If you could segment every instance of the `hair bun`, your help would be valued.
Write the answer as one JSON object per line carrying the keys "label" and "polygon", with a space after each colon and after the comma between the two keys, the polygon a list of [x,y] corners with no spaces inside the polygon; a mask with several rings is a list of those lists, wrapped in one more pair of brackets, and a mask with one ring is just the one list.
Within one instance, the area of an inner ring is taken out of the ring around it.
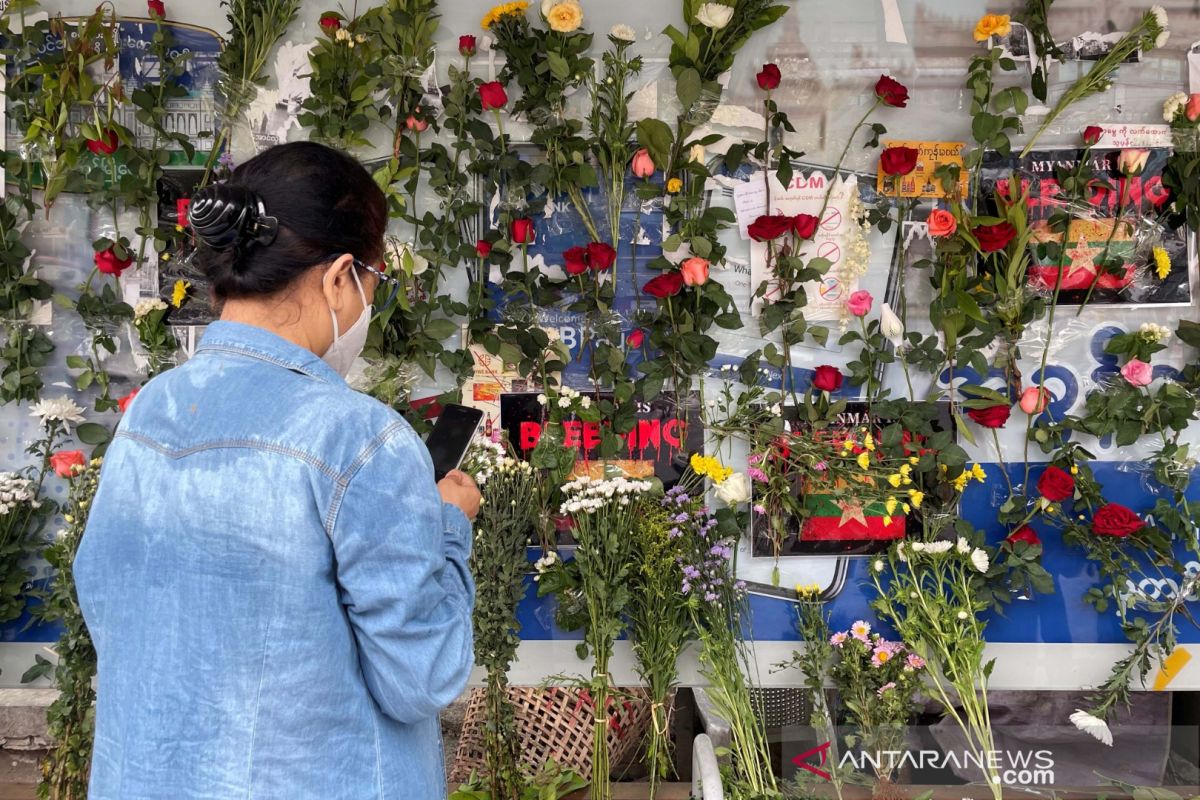
{"label": "hair bun", "polygon": [[249,242],[266,245],[274,241],[278,232],[278,218],[267,215],[261,198],[248,188],[226,183],[207,186],[196,193],[189,204],[188,221],[198,239],[208,247],[218,250],[234,248]]}

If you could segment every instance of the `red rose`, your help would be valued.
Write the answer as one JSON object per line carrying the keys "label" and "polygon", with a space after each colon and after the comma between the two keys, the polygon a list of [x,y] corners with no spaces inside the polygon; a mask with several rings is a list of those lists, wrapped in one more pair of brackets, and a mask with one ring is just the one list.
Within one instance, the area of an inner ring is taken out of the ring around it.
{"label": "red rose", "polygon": [[655,277],[646,283],[643,289],[647,294],[660,299],[671,297],[676,295],[683,289],[684,283],[681,273],[677,271],[672,271]]}
{"label": "red rose", "polygon": [[879,101],[889,106],[900,108],[905,108],[909,98],[908,89],[902,84],[888,76],[882,75],[875,85],[875,94]]}
{"label": "red rose", "polygon": [[781,71],[777,65],[771,63],[763,66],[761,70],[756,76],[757,82],[760,88],[767,91],[775,89],[780,85],[781,79]]}
{"label": "red rose", "polygon": [[532,220],[528,218],[517,218],[512,220],[510,227],[510,234],[512,242],[518,244],[528,244],[534,241],[534,225]]}
{"label": "red rose", "polygon": [[59,477],[68,478],[73,476],[75,467],[84,467],[86,462],[82,451],[76,450],[72,451],[61,451],[51,455],[49,461],[51,467]]}
{"label": "red rose", "polygon": [[1023,525],[1006,537],[1005,542],[1010,544],[1021,542],[1030,545],[1041,545],[1040,539],[1034,530],[1027,525]]}
{"label": "red rose", "polygon": [[158,19],[165,18],[165,6],[163,0],[147,0],[147,9],[152,19]]}
{"label": "red rose", "polygon": [[643,346],[644,340],[644,331],[639,328],[630,331],[626,338],[627,343],[630,348],[637,349]]}
{"label": "red rose", "polygon": [[751,238],[760,242],[773,241],[788,232],[792,224],[791,218],[783,215],[761,215],[747,227],[747,231]]}
{"label": "red rose", "polygon": [[1052,465],[1047,467],[1037,482],[1037,490],[1044,497],[1053,502],[1061,502],[1073,496],[1075,488],[1075,481],[1071,474],[1056,466]]}
{"label": "red rose", "polygon": [[564,264],[564,269],[567,274],[574,276],[580,275],[588,271],[587,252],[584,247],[578,246],[567,249],[563,254]]}
{"label": "red rose", "polygon": [[99,139],[90,139],[86,140],[87,149],[92,153],[96,155],[110,155],[118,149],[119,145],[119,140],[116,132],[111,129],[107,129],[101,132]]}
{"label": "red rose", "polygon": [[991,253],[1004,249],[1016,237],[1016,230],[1010,223],[1003,222],[993,225],[983,225],[972,229],[972,233],[978,241],[981,251],[985,253]]}
{"label": "red rose", "polygon": [[880,158],[880,169],[887,176],[901,176],[909,174],[915,169],[920,152],[914,148],[895,146],[884,150]]}
{"label": "red rose", "polygon": [[341,18],[337,14],[330,12],[321,15],[319,19],[319,25],[328,35],[332,36],[336,31],[340,29],[342,25]]}
{"label": "red rose", "polygon": [[617,254],[614,248],[606,243],[600,242],[592,242],[587,245],[587,264],[592,270],[601,271],[609,269],[615,262]]}
{"label": "red rose", "polygon": [[1095,535],[1104,536],[1125,537],[1144,528],[1145,524],[1141,518],[1125,506],[1115,503],[1108,503],[1098,509],[1093,517],[1092,530]]}
{"label": "red rose", "polygon": [[492,251],[492,244],[485,240],[482,239],[477,241],[475,248],[478,257],[482,259],[488,257]]}
{"label": "red rose", "polygon": [[1086,127],[1082,132],[1082,137],[1083,143],[1087,146],[1093,146],[1098,143],[1103,135],[1103,130],[1100,126],[1092,125]]}
{"label": "red rose", "polygon": [[96,267],[101,273],[118,276],[132,264],[132,257],[127,257],[122,259],[117,256],[114,248],[110,247],[109,249],[94,253],[94,262]]}
{"label": "red rose", "polygon": [[118,400],[118,406],[121,413],[125,413],[127,410],[129,405],[138,394],[140,390],[139,388],[134,388],[129,394],[123,397]]}
{"label": "red rose", "polygon": [[811,239],[816,233],[819,223],[819,219],[813,215],[800,213],[791,218],[791,223],[793,231],[799,239]]}
{"label": "red rose", "polygon": [[994,429],[1003,427],[1009,419],[1011,412],[1011,406],[1003,403],[983,408],[969,408],[966,412],[967,416],[982,427]]}
{"label": "red rose", "polygon": [[475,55],[477,51],[477,41],[475,35],[463,35],[459,37],[459,51],[462,56],[466,57],[470,57]]}
{"label": "red rose", "polygon": [[480,85],[478,89],[483,109],[484,110],[496,110],[504,108],[508,101],[508,97],[504,85],[497,81],[492,81]]}
{"label": "red rose", "polygon": [[841,388],[844,379],[842,373],[835,367],[828,365],[817,366],[812,381],[812,386],[817,390],[830,393],[835,392]]}

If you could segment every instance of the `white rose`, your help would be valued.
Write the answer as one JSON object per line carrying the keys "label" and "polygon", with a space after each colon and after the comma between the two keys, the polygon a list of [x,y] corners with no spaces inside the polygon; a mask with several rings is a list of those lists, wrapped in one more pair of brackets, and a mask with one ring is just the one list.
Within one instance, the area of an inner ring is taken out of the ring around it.
{"label": "white rose", "polygon": [[751,496],[751,486],[747,475],[741,472],[735,472],[715,487],[715,495],[729,506],[735,506],[750,500]]}
{"label": "white rose", "polygon": [[696,21],[710,29],[719,30],[725,28],[731,20],[734,12],[733,7],[717,3],[705,3],[696,11]]}
{"label": "white rose", "polygon": [[706,153],[704,145],[696,143],[689,149],[689,162],[694,163],[700,163],[704,161]]}
{"label": "white rose", "polygon": [[891,342],[895,347],[900,347],[903,341],[905,331],[902,323],[898,316],[894,313],[889,304],[885,302],[881,304],[880,315],[880,327],[882,335]]}

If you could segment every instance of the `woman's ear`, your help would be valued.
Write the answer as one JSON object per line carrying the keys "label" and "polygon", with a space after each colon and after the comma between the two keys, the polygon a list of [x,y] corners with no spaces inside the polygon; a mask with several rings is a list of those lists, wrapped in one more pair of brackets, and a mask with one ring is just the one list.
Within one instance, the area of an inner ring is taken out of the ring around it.
{"label": "woman's ear", "polygon": [[343,306],[350,302],[350,298],[359,296],[351,271],[353,267],[353,256],[349,254],[344,254],[331,262],[324,270],[321,281],[322,290],[326,303],[337,313],[341,311]]}

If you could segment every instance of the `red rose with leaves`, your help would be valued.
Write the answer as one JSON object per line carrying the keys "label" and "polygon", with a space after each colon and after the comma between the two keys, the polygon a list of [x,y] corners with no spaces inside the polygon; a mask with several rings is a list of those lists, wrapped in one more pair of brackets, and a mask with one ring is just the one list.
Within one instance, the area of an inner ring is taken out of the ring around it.
{"label": "red rose with leaves", "polygon": [[497,81],[481,83],[478,90],[482,105],[483,110],[496,110],[503,109],[508,101],[508,97],[504,85]]}
{"label": "red rose with leaves", "polygon": [[841,387],[843,383],[844,377],[840,371],[835,367],[828,365],[817,366],[812,381],[812,386],[819,391],[832,393],[838,391]]}
{"label": "red rose with leaves", "polygon": [[880,169],[887,176],[902,176],[911,173],[916,167],[919,154],[918,149],[900,146],[893,146],[884,150],[880,158]]}
{"label": "red rose with leaves", "polygon": [[533,242],[534,238],[534,224],[531,218],[515,218],[510,224],[510,237],[512,242],[518,244],[528,244]]}
{"label": "red rose with leaves", "polygon": [[900,108],[905,108],[909,97],[908,89],[904,85],[887,75],[882,75],[876,83],[874,91],[879,101],[888,106]]}
{"label": "red rose with leaves", "polygon": [[645,335],[643,330],[639,328],[631,330],[626,338],[627,345],[631,348],[636,349],[641,348],[644,342]]}
{"label": "red rose with leaves", "polygon": [[147,0],[147,6],[148,12],[152,19],[160,19],[165,18],[165,6],[163,0]]}
{"label": "red rose with leaves", "polygon": [[586,251],[587,255],[587,264],[589,268],[595,271],[603,271],[612,267],[615,262],[617,255],[616,251],[613,247],[606,243],[600,242],[592,242],[587,245]]}
{"label": "red rose with leaves", "polygon": [[587,272],[588,268],[587,257],[587,252],[583,246],[574,246],[563,252],[564,266],[566,273],[573,276],[577,276]]}
{"label": "red rose with leaves", "polygon": [[655,277],[646,283],[642,290],[656,298],[663,299],[677,295],[684,288],[684,281],[682,275],[677,271],[672,271]]}
{"label": "red rose with leaves", "polygon": [[771,63],[763,66],[756,76],[757,82],[760,88],[766,91],[774,90],[780,85],[781,79],[781,72],[779,68],[776,64]]}
{"label": "red rose with leaves", "polygon": [[811,239],[815,234],[819,225],[819,221],[817,217],[813,215],[801,213],[796,215],[791,218],[792,229],[796,236],[804,240]]}
{"label": "red rose with leaves", "polygon": [[1103,130],[1100,126],[1092,125],[1086,127],[1082,132],[1082,141],[1087,146],[1094,146],[1099,142],[1103,135]]}
{"label": "red rose with leaves", "polygon": [[1095,514],[1092,521],[1092,530],[1095,535],[1101,536],[1126,537],[1144,528],[1146,523],[1136,514],[1125,506],[1115,503],[1108,503],[1098,509]]}
{"label": "red rose with leaves", "polygon": [[1009,419],[1011,412],[1011,406],[1006,404],[998,404],[982,408],[970,408],[965,412],[969,418],[981,426],[990,429],[995,429],[1003,427]]}
{"label": "red rose with leaves", "polygon": [[475,249],[479,258],[486,258],[491,254],[493,246],[490,242],[481,239],[476,242]]}
{"label": "red rose with leaves", "polygon": [[118,149],[120,143],[116,131],[110,129],[106,129],[100,133],[100,138],[86,140],[86,146],[89,151],[96,155],[110,155]]}
{"label": "red rose with leaves", "polygon": [[319,17],[319,26],[327,35],[332,36],[342,27],[342,21],[339,14],[332,12],[326,12]]}
{"label": "red rose with leaves", "polygon": [[1068,472],[1054,465],[1049,465],[1040,477],[1037,483],[1037,491],[1044,497],[1053,502],[1061,502],[1074,496],[1075,482],[1073,476]]}
{"label": "red rose with leaves", "polygon": [[761,215],[747,227],[747,232],[753,240],[761,242],[772,241],[782,236],[790,230],[792,225],[791,217],[780,215]]}
{"label": "red rose with leaves", "polygon": [[119,277],[132,263],[132,258],[128,256],[122,258],[117,255],[114,247],[94,253],[94,263],[99,272]]}
{"label": "red rose with leaves", "polygon": [[1040,539],[1034,530],[1029,525],[1023,525],[1006,537],[1005,542],[1011,545],[1015,543],[1020,542],[1030,545],[1041,545]]}
{"label": "red rose with leaves", "polygon": [[992,225],[982,225],[971,230],[977,240],[981,251],[985,253],[991,253],[1004,249],[1016,237],[1016,229],[1008,221]]}
{"label": "red rose with leaves", "polygon": [[50,456],[49,463],[57,476],[64,478],[69,478],[73,476],[75,467],[83,468],[86,464],[84,454],[78,450],[71,451],[62,451],[55,453]]}
{"label": "red rose with leaves", "polygon": [[466,57],[470,57],[475,55],[477,51],[477,41],[475,35],[461,35],[459,38],[459,51],[462,56]]}

